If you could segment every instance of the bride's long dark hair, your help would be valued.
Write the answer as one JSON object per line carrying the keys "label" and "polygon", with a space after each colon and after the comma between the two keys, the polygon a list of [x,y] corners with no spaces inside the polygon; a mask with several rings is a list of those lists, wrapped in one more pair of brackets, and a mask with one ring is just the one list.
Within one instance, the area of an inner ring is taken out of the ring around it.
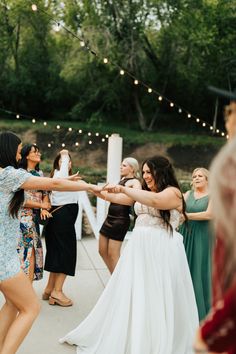
{"label": "bride's long dark hair", "polygon": [[[18,147],[21,142],[20,138],[13,133],[11,132],[4,132],[0,133],[0,167],[4,168],[10,166],[11,166],[17,169],[18,168],[18,164],[16,160],[16,156]],[[23,203],[24,199],[24,191],[25,190],[21,189],[19,191],[15,192],[9,203],[9,213],[13,218],[17,218],[19,209]]]}
{"label": "bride's long dark hair", "polygon": [[[170,186],[175,187],[180,190],[180,187],[178,182],[172,165],[166,157],[157,155],[151,158],[144,160],[142,164],[142,171],[145,163],[147,165],[154,180],[157,187],[157,192],[160,192]],[[160,210],[160,215],[168,229],[174,231],[170,223],[170,210]],[[184,199],[181,192],[182,204],[182,212],[186,218],[185,212],[186,206]],[[150,190],[143,178],[142,182],[142,186],[144,190]]]}

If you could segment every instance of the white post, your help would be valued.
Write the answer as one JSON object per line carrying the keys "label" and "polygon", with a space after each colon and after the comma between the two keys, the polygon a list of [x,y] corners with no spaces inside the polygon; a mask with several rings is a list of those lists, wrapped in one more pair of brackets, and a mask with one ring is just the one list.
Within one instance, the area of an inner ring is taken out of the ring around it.
{"label": "white post", "polygon": [[109,137],[108,144],[107,167],[107,182],[112,183],[117,183],[120,179],[120,167],[122,159],[122,147],[123,139],[118,135],[120,134],[113,134]]}
{"label": "white post", "polygon": [[[109,203],[97,197],[97,212],[95,216],[86,192],[78,192],[79,200],[79,211],[75,226],[76,231],[77,239],[80,240],[82,236],[82,211],[84,210],[87,216],[95,237],[98,238],[99,234],[99,230],[107,215],[107,210]],[[107,163],[107,182],[112,183],[117,183],[120,179],[120,167],[122,159],[122,145],[123,139],[117,134],[112,134],[109,138],[108,142]]]}

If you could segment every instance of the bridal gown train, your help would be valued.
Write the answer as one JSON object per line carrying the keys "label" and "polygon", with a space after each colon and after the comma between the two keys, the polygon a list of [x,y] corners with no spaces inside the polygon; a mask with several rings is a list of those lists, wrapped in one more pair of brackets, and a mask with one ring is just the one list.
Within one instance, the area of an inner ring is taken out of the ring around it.
{"label": "bridal gown train", "polygon": [[173,234],[167,231],[157,209],[135,203],[135,210],[137,217],[134,230],[106,287],[94,308],[85,320],[76,328],[60,340],[61,343],[66,342],[77,346],[77,354],[191,354],[194,335],[198,325],[198,318],[195,298],[190,274],[184,248],[182,236],[174,230],[179,224],[180,213],[176,210],[172,210],[170,221],[173,228]]}

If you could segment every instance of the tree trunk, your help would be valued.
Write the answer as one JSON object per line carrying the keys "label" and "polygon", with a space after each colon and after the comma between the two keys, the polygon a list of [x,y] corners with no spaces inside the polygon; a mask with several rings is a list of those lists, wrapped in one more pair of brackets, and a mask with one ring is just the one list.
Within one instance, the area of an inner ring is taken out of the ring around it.
{"label": "tree trunk", "polygon": [[139,100],[138,95],[136,89],[133,94],[134,96],[134,101],[138,117],[140,127],[143,131],[147,130],[146,121],[145,117],[144,117],[143,113]]}

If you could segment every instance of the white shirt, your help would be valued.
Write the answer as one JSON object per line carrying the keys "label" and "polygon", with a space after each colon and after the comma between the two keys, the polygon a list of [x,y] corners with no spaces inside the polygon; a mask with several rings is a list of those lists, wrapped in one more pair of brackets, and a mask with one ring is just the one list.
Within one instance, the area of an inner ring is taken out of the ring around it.
{"label": "white shirt", "polygon": [[[78,203],[78,192],[74,192],[72,191],[70,192],[52,191],[50,197],[51,205],[54,206],[64,205],[74,203]],[[53,178],[67,178],[69,175],[69,164],[70,160],[69,156],[66,155],[61,157],[61,165],[60,170],[55,170],[54,173]]]}

